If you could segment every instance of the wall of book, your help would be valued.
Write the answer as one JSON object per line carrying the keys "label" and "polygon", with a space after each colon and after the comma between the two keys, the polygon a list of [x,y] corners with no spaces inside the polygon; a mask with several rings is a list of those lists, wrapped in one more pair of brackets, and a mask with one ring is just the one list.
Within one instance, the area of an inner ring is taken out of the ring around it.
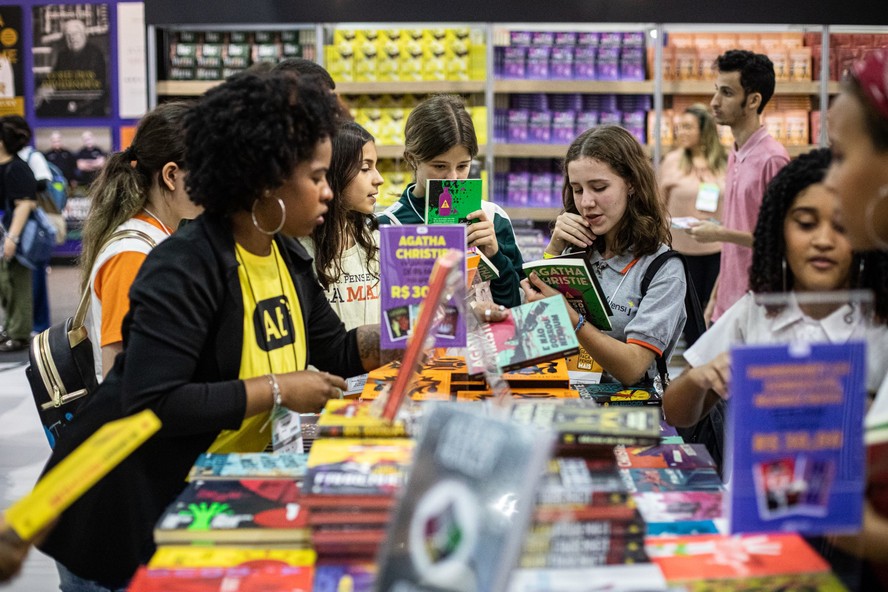
{"label": "wall of book", "polygon": [[[691,103],[709,103],[713,88],[712,60],[728,48],[743,47],[767,54],[775,64],[778,88],[762,117],[771,134],[786,145],[793,156],[825,141],[821,124],[823,104],[838,90],[838,80],[850,63],[868,49],[888,46],[886,28],[799,26],[690,25],[645,23],[501,24],[400,24],[396,27],[347,23],[331,25],[277,25],[273,27],[155,28],[157,75],[150,101],[200,93],[228,75],[259,61],[275,61],[293,56],[319,60],[331,72],[357,121],[376,136],[385,181],[380,207],[395,201],[412,178],[403,161],[403,125],[412,106],[428,93],[451,92],[465,96],[481,143],[479,175],[486,179],[488,196],[508,209],[514,220],[526,220],[528,228],[553,219],[561,205],[562,175],[560,161],[574,136],[593,125],[612,123],[628,128],[657,160],[673,147],[676,117]],[[719,130],[726,146],[733,142],[729,128]]]}

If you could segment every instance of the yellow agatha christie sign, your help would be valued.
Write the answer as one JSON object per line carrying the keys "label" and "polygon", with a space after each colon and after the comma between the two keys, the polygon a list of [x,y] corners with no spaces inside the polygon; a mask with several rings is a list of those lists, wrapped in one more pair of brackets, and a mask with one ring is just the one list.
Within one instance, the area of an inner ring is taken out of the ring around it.
{"label": "yellow agatha christie sign", "polygon": [[21,499],[5,512],[5,521],[22,540],[30,540],[90,488],[122,461],[160,428],[161,422],[151,410],[145,410],[129,417],[107,423],[98,430],[41,479],[30,494]]}

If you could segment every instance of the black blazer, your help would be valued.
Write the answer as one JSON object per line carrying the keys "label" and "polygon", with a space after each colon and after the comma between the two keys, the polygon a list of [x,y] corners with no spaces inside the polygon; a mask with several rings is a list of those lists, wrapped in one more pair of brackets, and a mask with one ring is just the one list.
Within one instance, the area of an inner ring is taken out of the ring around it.
{"label": "black blazer", "polygon": [[[45,470],[51,468],[104,423],[150,407],[164,424],[159,432],[67,510],[40,549],[80,576],[112,588],[123,586],[154,551],[152,529],[163,511],[184,488],[186,475],[199,454],[206,451],[222,429],[239,429],[246,409],[245,383],[238,379],[242,347],[244,310],[231,229],[228,220],[205,214],[157,246],[147,257],[130,291],[131,308],[123,323],[124,350],[100,388],[85,402],[57,444]],[[359,355],[355,330],[347,332],[311,271],[311,260],[297,241],[280,237],[275,239],[293,279],[305,323],[309,362],[318,368],[347,377],[364,372]]]}

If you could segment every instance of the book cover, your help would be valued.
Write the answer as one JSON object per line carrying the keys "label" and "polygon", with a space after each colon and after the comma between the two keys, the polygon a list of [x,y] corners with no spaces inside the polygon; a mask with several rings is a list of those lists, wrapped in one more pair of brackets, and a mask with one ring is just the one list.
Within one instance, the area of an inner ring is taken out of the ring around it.
{"label": "book cover", "polygon": [[481,209],[483,192],[482,179],[451,180],[429,179],[426,183],[426,204],[425,219],[427,224],[468,224],[467,215]]}
{"label": "book cover", "polygon": [[300,566],[313,566],[316,559],[316,554],[313,549],[295,548],[257,548],[222,545],[163,545],[158,547],[148,564],[150,569],[161,568],[173,569],[184,568],[193,568],[255,566],[271,565]]}
{"label": "book cover", "polygon": [[560,358],[505,372],[501,377],[513,388],[535,388],[546,387],[556,389],[571,389],[570,378],[566,362],[563,358]]}
{"label": "book cover", "polygon": [[[512,389],[510,393],[511,397],[514,401],[529,401],[545,399],[579,399],[579,393],[573,389],[555,388],[542,389],[524,388]],[[489,390],[471,390],[467,391],[456,391],[456,398],[457,402],[475,402],[495,398],[496,394]]]}
{"label": "book cover", "polygon": [[632,468],[634,469],[621,469],[620,473],[628,490],[633,493],[646,492],[679,491],[722,491],[724,487],[721,479],[715,469],[711,468],[689,469],[684,469]]}
{"label": "book cover", "polygon": [[515,569],[510,583],[509,592],[588,592],[595,590],[611,592],[667,592],[667,584],[659,568],[652,563],[639,563],[630,565],[612,565],[597,567],[575,568],[565,568]]}
{"label": "book cover", "polygon": [[286,479],[301,480],[305,475],[307,459],[307,454],[301,453],[234,453],[218,454],[206,453],[199,456],[189,474],[188,481],[219,479]]}
{"label": "book cover", "polygon": [[721,579],[710,579],[685,582],[682,588],[688,592],[752,592],[766,590],[785,592],[847,592],[848,590],[834,574],[825,572],[819,573],[804,573],[758,577],[743,577],[729,580]]}
{"label": "book cover", "polygon": [[29,541],[103,477],[156,432],[162,424],[153,411],[145,410],[128,417],[106,423],[38,481],[31,492],[9,507],[4,514],[5,523],[24,541]]}
{"label": "book cover", "polygon": [[205,567],[197,568],[166,569],[162,568],[150,569],[142,567],[138,570],[127,588],[128,592],[267,592],[273,590],[285,590],[289,592],[312,592],[314,567],[307,566],[265,565],[267,566],[244,566],[224,568]]}
{"label": "book cover", "polygon": [[[406,397],[415,401],[447,401],[451,400],[450,372],[441,370],[423,370],[410,381],[406,388]],[[380,397],[387,389],[392,387],[399,373],[399,369],[390,369],[385,373],[376,371],[371,372],[361,396],[362,400],[369,401]]]}
{"label": "book cover", "polygon": [[366,439],[328,438],[315,441],[309,454],[304,489],[305,495],[335,495],[391,497],[402,488],[410,467],[415,441],[405,438]]}
{"label": "book cover", "polygon": [[788,531],[815,534],[857,531],[861,525],[865,458],[862,429],[865,403],[865,344],[860,341],[842,344],[813,344],[803,347],[776,345],[735,347],[732,351],[732,394],[728,417],[728,451],[733,450],[734,468],[730,493],[730,519],[732,532]]}
{"label": "book cover", "polygon": [[530,517],[536,483],[543,470],[550,451],[550,442],[542,434],[533,434],[521,426],[476,413],[457,405],[436,405],[425,423],[412,471],[380,556],[378,591],[414,590],[462,592],[472,590],[495,592],[505,590],[511,571],[517,559],[524,532]]}
{"label": "book cover", "polygon": [[648,536],[681,536],[704,535],[717,535],[725,532],[724,521],[721,517],[716,519],[702,520],[694,520],[646,522],[646,527]]}
{"label": "book cover", "polygon": [[306,542],[308,535],[306,511],[301,505],[299,487],[295,482],[287,480],[215,480],[191,482],[161,516],[154,530],[155,541],[159,544],[190,542],[235,543],[249,544]]}
{"label": "book cover", "polygon": [[615,446],[614,452],[619,467],[641,469],[647,468],[664,469],[668,468],[679,469],[715,468],[715,463],[704,444],[662,444],[658,446],[638,447]]}
{"label": "book cover", "polygon": [[500,277],[500,273],[496,266],[492,263],[488,257],[479,250],[475,252],[479,258],[478,265],[477,264],[478,273],[482,281],[491,281]]}
{"label": "book cover", "polygon": [[651,445],[659,443],[660,430],[659,409],[652,407],[593,407],[586,405],[569,404],[552,402],[541,402],[516,405],[512,411],[513,420],[521,424],[538,425],[555,431],[559,445],[574,446],[594,446],[598,445],[611,446],[618,444],[633,445]]}
{"label": "book cover", "polygon": [[596,538],[570,541],[549,552],[533,553],[525,553],[519,558],[519,568],[573,568],[627,564],[646,563],[650,561],[645,551],[643,539],[631,539],[625,540],[605,538]]}
{"label": "book cover", "polygon": [[592,271],[584,258],[573,254],[525,263],[523,266],[526,276],[535,271],[542,281],[561,292],[575,310],[585,316],[587,322],[604,331],[610,331],[612,327],[609,317],[613,314],[596,276]]}
{"label": "book cover", "polygon": [[392,422],[387,421],[376,415],[371,403],[364,401],[357,401],[341,399],[332,399],[327,401],[323,411],[317,420],[317,438],[335,437],[360,438],[408,437],[410,433],[407,422],[403,419],[397,419]]}
{"label": "book cover", "polygon": [[349,562],[347,563],[321,565],[316,567],[314,581],[314,592],[373,592],[377,570],[376,564],[372,562]]}
{"label": "book cover", "polygon": [[[495,353],[497,368],[502,372],[539,364],[543,362],[563,357],[577,351],[578,344],[564,300],[558,295],[538,301],[524,304],[511,308],[509,316],[504,321],[493,323],[481,323],[480,329],[483,341],[490,350]],[[476,375],[483,373],[484,367],[479,357],[470,353],[468,360],[470,374]]]}
{"label": "book cover", "polygon": [[[466,230],[464,225],[434,225],[386,226],[380,227],[380,268],[386,270],[380,279],[382,321],[380,344],[381,349],[404,349],[418,317],[420,304],[428,298],[431,273],[436,261],[450,249],[457,249],[461,254],[466,251]],[[455,286],[455,292],[450,300],[445,303],[441,317],[436,321],[435,338],[435,347],[464,347],[466,343],[466,323],[460,312],[464,307],[456,305],[465,300],[465,260],[459,263],[460,286]]]}
{"label": "book cover", "polygon": [[720,518],[724,515],[724,500],[722,491],[671,491],[667,492],[647,492],[635,494],[634,499],[645,521],[649,523],[658,522],[704,521]]}
{"label": "book cover", "polygon": [[617,382],[605,382],[596,384],[578,384],[576,387],[582,398],[593,401],[602,406],[634,406],[645,405],[662,406],[662,397],[652,385],[638,385],[627,387]]}
{"label": "book cover", "polygon": [[667,581],[673,582],[706,579],[728,579],[829,571],[829,564],[796,533],[763,533],[746,535],[716,535],[661,537],[647,540],[647,550],[651,560],[659,565]]}

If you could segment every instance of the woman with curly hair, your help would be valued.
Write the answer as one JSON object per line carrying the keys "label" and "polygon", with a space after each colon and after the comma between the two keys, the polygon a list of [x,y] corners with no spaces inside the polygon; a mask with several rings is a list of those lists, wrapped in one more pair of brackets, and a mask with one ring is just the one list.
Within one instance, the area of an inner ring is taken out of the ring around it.
{"label": "woman with curly hair", "polygon": [[[690,367],[670,384],[663,397],[664,416],[671,425],[682,427],[694,426],[721,401],[728,398],[729,350],[733,345],[746,343],[778,343],[796,340],[842,343],[851,339],[865,339],[868,343],[868,389],[873,393],[888,369],[888,269],[888,256],[881,253],[855,253],[838,218],[833,193],[822,184],[831,160],[829,149],[818,149],[798,157],[778,173],[768,186],[754,233],[753,261],[749,279],[751,291],[727,311],[684,355]],[[786,307],[763,306],[756,303],[756,294],[822,292],[864,287],[875,292],[875,325],[858,308],[848,304],[827,309],[799,304],[793,299]],[[720,457],[722,434],[717,434],[719,440],[707,443]]]}
{"label": "woman with curly hair", "polygon": [[323,223],[316,227],[310,236],[299,240],[314,260],[315,271],[330,304],[348,329],[371,323],[380,323],[379,265],[378,250],[379,238],[374,208],[383,179],[377,169],[377,153],[374,139],[363,127],[353,122],[345,122],[340,126],[332,140],[332,156],[327,178],[333,197]]}
{"label": "woman with curly hair", "polygon": [[[167,238],[179,225],[182,220],[195,218],[202,210],[190,200],[185,188],[186,171],[184,165],[185,152],[183,119],[188,108],[188,103],[170,102],[158,106],[141,119],[131,145],[125,150],[109,156],[98,178],[90,186],[90,210],[84,225],[81,264],[82,273],[81,290],[90,288],[90,304],[86,324],[93,345],[96,374],[100,381],[111,368],[114,358],[122,349],[122,321],[129,309],[129,289],[152,246]],[[111,235],[119,231],[138,231],[141,235],[134,234],[106,244]]]}
{"label": "woman with curly hair", "polygon": [[[365,326],[346,332],[312,274],[310,257],[293,237],[308,236],[323,220],[331,194],[326,178],[331,153],[330,140],[342,116],[335,97],[316,83],[282,73],[235,75],[205,94],[185,115],[187,189],[193,201],[204,208],[204,213],[151,251],[130,291],[130,310],[123,327],[124,351],[98,390],[86,400],[69,429],[63,433],[46,468],[50,468],[106,421],[151,408],[163,422],[160,431],[64,513],[41,549],[60,563],[61,590],[78,590],[94,583],[106,589],[121,589],[153,552],[152,531],[159,516],[183,489],[187,474],[199,454],[208,451],[262,451],[271,440],[267,421],[273,409],[280,406],[299,412],[318,412],[330,398],[340,396],[346,378],[379,366],[379,326]],[[306,370],[310,363],[322,371]]]}
{"label": "woman with curly hair", "polygon": [[[682,261],[670,258],[656,274],[642,299],[641,282],[650,261],[669,249],[671,239],[667,217],[651,164],[637,140],[627,130],[614,126],[603,126],[585,131],[569,147],[565,160],[565,177],[563,189],[563,212],[557,217],[551,239],[544,253],[549,258],[574,250],[583,250],[601,285],[612,311],[612,332],[601,331],[587,323],[581,315],[569,306],[569,312],[581,345],[609,376],[627,386],[657,375],[656,357],[668,361],[686,321],[685,300],[686,280]],[[521,283],[528,300],[533,301],[559,293],[543,282],[534,272]]]}

